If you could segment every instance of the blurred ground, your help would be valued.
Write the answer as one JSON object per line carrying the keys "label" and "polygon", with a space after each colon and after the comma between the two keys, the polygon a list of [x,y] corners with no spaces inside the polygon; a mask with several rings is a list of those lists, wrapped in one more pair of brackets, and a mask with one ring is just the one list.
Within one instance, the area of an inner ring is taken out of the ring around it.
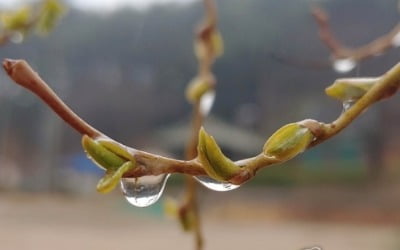
{"label": "blurred ground", "polygon": [[[212,192],[203,192],[201,197],[207,249],[253,249],[296,250],[319,246],[323,249],[358,250],[394,250],[400,248],[400,235],[399,218],[400,198],[395,187],[353,188],[302,188],[247,189],[221,194]],[[2,250],[29,249],[60,249],[85,249],[107,250],[112,249],[193,249],[191,236],[181,232],[175,221],[163,219],[160,203],[146,209],[139,209],[129,206],[122,197],[115,195],[104,196],[100,195],[78,197],[53,194],[0,193],[0,241]]]}

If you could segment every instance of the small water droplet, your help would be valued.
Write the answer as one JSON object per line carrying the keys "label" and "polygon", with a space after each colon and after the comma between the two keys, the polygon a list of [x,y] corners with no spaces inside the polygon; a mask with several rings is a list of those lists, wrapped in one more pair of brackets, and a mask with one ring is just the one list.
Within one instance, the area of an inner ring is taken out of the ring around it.
{"label": "small water droplet", "polygon": [[345,112],[349,109],[355,104],[357,100],[347,100],[343,102],[343,112]]}
{"label": "small water droplet", "polygon": [[214,191],[224,192],[225,191],[230,191],[236,189],[240,187],[240,185],[237,185],[226,182],[221,182],[213,179],[207,176],[198,176],[194,177],[197,181],[207,188]]}
{"label": "small water droplet", "polygon": [[23,34],[20,32],[15,32],[11,34],[10,39],[11,42],[17,44],[19,44],[23,42],[24,38]]}
{"label": "small water droplet", "polygon": [[200,112],[204,115],[202,116],[207,116],[211,110],[215,100],[215,95],[216,95],[214,90],[212,90],[203,94],[203,95],[200,100]]}
{"label": "small water droplet", "polygon": [[151,205],[158,201],[162,194],[166,184],[169,174],[164,174],[156,176],[145,176],[137,178],[121,178],[121,189],[125,197],[129,203],[137,207],[146,207]]}
{"label": "small water droplet", "polygon": [[357,63],[354,59],[350,58],[347,58],[343,59],[338,59],[333,61],[333,68],[336,72],[341,73],[347,73],[354,69],[357,65]]}
{"label": "small water droplet", "polygon": [[400,47],[400,32],[398,33],[392,38],[391,42],[394,47]]}

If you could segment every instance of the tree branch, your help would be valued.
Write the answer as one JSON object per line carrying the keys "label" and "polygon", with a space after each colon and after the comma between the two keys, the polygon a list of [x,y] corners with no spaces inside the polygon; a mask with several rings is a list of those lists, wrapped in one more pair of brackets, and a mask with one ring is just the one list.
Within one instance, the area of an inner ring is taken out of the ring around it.
{"label": "tree branch", "polygon": [[400,34],[400,24],[398,24],[390,31],[386,34],[380,37],[365,45],[358,48],[349,48],[341,44],[341,42],[337,39],[333,33],[329,23],[329,19],[328,14],[321,8],[316,6],[312,6],[311,13],[315,20],[318,26],[320,39],[330,51],[333,59],[341,59],[350,58],[356,61],[361,61],[367,58],[380,54],[393,47],[393,41],[396,35]]}
{"label": "tree branch", "polygon": [[[395,94],[399,90],[400,84],[400,62],[382,76],[372,88],[349,109],[341,114],[336,120],[331,123],[327,124],[316,122],[305,122],[304,126],[309,127],[315,136],[315,140],[309,145],[312,147],[321,143],[329,139],[337,134],[345,128],[365,110],[377,101]],[[75,114],[61,101],[41,78],[31,68],[25,61],[5,59],[3,63],[3,67],[12,80],[36,94],[59,115],[62,119],[76,130],[83,135],[86,134],[95,139],[99,137],[108,137],[90,126]],[[200,162],[196,159],[186,161],[169,158],[130,148],[121,144],[124,147],[131,153],[138,163],[138,167],[125,174],[126,177],[138,177],[148,175],[158,175],[162,173],[182,173],[195,176],[198,175],[206,175],[204,168]],[[254,157],[234,162],[241,167],[241,172],[239,173],[229,181],[235,184],[240,184],[252,178],[259,169],[275,164],[286,162],[284,161],[278,161],[261,153]]]}

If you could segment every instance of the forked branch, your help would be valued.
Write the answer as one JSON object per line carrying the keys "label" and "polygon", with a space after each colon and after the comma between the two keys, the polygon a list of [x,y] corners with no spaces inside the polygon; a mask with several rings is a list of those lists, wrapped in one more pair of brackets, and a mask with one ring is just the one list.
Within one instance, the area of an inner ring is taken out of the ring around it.
{"label": "forked branch", "polygon": [[355,61],[361,61],[370,57],[378,55],[393,47],[398,46],[396,43],[399,43],[400,35],[400,24],[398,24],[391,30],[387,33],[365,45],[357,48],[350,48],[344,45],[337,39],[332,30],[329,22],[329,18],[327,13],[321,8],[316,6],[312,6],[311,13],[315,20],[318,26],[320,39],[330,51],[332,59],[345,59],[349,58]]}

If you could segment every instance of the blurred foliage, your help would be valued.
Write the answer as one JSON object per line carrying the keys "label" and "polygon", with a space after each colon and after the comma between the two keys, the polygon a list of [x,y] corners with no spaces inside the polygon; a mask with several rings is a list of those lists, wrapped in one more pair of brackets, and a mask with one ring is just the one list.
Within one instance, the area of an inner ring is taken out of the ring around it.
{"label": "blurred foliage", "polygon": [[22,34],[26,34],[32,30],[36,30],[40,34],[46,34],[51,31],[59,19],[65,12],[65,8],[59,0],[42,0],[42,1],[33,5],[27,5],[15,10],[4,11],[0,11],[0,35],[9,35],[13,32],[21,32]]}
{"label": "blurred foliage", "polygon": [[65,7],[58,1],[60,0],[44,0],[43,4],[40,11],[38,15],[39,17],[37,23],[37,28],[39,32],[46,34],[52,30],[60,17],[65,11]]}

